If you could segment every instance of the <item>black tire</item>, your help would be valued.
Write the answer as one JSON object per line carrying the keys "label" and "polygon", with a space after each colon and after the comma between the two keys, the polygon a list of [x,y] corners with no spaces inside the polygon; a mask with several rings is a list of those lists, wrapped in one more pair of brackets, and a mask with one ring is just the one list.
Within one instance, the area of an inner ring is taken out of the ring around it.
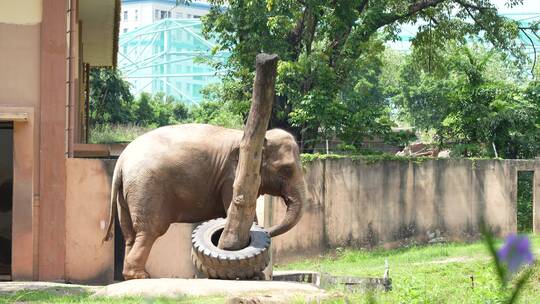
{"label": "black tire", "polygon": [[225,225],[226,219],[220,218],[205,222],[198,226],[194,231],[192,235],[192,261],[199,272],[211,279],[239,279],[243,280],[254,279],[260,279],[262,272],[269,263],[269,249],[271,241],[270,237],[266,231],[261,227],[255,224],[251,227],[250,234],[250,243],[246,248],[235,251],[230,251],[222,250],[217,247],[217,243]]}

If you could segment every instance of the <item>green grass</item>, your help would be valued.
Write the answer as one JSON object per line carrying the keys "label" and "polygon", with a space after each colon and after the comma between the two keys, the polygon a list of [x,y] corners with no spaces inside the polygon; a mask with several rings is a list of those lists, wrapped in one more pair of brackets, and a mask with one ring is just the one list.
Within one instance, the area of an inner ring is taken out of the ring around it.
{"label": "green grass", "polygon": [[88,293],[83,293],[75,295],[62,294],[57,292],[37,291],[21,291],[14,294],[8,295],[0,295],[0,303],[19,303],[23,302],[40,303],[114,303],[128,304],[141,303],[145,303],[166,304],[170,303],[187,304],[220,304],[225,302],[225,298],[220,296],[214,297],[191,297],[169,298],[157,298],[149,299],[141,297],[108,298],[101,298],[93,297]]}
{"label": "green grass", "polygon": [[134,124],[106,124],[102,125],[96,125],[90,129],[89,139],[89,143],[101,144],[106,143],[127,143],[132,141],[139,136],[157,127],[153,126],[149,126],[145,127]]}
{"label": "green grass", "polygon": [[[372,297],[379,303],[500,303],[504,295],[499,292],[499,282],[484,243],[474,243],[472,244],[444,244],[388,250],[365,251],[361,250],[347,250],[335,252],[319,259],[309,260],[276,267],[280,270],[314,270],[337,275],[344,275],[370,277],[382,277],[385,267],[385,260],[389,261],[393,290],[389,292],[377,292]],[[540,303],[540,265],[536,264],[533,276],[521,295],[519,303]],[[357,303],[368,302],[368,296],[359,294],[353,294],[335,290],[335,295],[324,303]],[[540,255],[540,237],[532,237],[536,257]],[[471,275],[474,280],[474,289],[472,285]]]}
{"label": "green grass", "polygon": [[[385,269],[385,261],[388,260],[392,280],[393,290],[388,292],[377,292],[371,296],[364,294],[347,292],[338,288],[330,291],[331,296],[322,303],[367,303],[374,299],[378,303],[502,303],[503,295],[499,290],[499,283],[485,245],[479,242],[470,244],[458,244],[454,243],[385,250],[380,249],[371,251],[347,249],[334,251],[322,257],[274,267],[278,270],[313,270],[338,275],[369,277],[382,277]],[[192,303],[225,303],[225,297],[184,297],[175,299],[113,298],[93,298],[89,294],[69,295],[58,291],[52,292],[42,291],[38,292],[22,291],[12,295],[0,295],[0,303],[26,302],[47,303]],[[537,263],[532,277],[521,295],[519,303],[540,303],[540,265]],[[536,256],[540,256],[540,237],[531,237],[533,249]],[[294,303],[304,303],[304,299],[297,299]],[[474,289],[472,286],[471,275],[474,279]]]}

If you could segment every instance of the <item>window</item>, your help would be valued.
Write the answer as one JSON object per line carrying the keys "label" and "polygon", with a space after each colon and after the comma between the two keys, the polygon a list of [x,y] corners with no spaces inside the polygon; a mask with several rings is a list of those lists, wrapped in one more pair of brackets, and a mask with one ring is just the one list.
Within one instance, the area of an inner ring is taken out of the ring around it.
{"label": "window", "polygon": [[138,21],[138,10],[135,10],[135,21]]}
{"label": "window", "polygon": [[124,21],[127,21],[128,19],[128,11],[126,11],[128,10],[124,11],[123,16]]}
{"label": "window", "polygon": [[158,20],[160,19],[159,16],[160,16],[159,13],[160,11],[156,9],[154,12],[154,20]]}
{"label": "window", "polygon": [[183,14],[181,13],[176,13],[176,18],[183,18]]}
{"label": "window", "polygon": [[198,15],[196,15],[192,16],[196,19],[200,19],[202,17]]}
{"label": "window", "polygon": [[187,14],[187,18],[192,18],[192,15],[191,14]]}
{"label": "window", "polygon": [[160,11],[160,19],[170,18],[171,16],[171,12],[169,11],[162,11],[164,10]]}
{"label": "window", "polygon": [[128,29],[129,28],[124,28],[123,31],[123,33],[127,33]]}

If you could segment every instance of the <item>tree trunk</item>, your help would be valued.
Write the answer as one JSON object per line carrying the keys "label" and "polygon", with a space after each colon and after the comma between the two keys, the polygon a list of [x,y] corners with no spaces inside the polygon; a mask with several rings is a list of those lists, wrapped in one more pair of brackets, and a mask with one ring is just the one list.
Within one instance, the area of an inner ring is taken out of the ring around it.
{"label": "tree trunk", "polygon": [[256,58],[256,74],[254,83],[251,108],[240,145],[239,160],[233,187],[233,197],[228,211],[226,224],[219,241],[218,248],[226,250],[238,250],[246,247],[249,243],[249,232],[254,220],[256,209],[256,201],[261,181],[260,173],[262,157],[262,151],[264,140],[270,117],[275,96],[274,90],[278,58],[278,55],[259,54]]}

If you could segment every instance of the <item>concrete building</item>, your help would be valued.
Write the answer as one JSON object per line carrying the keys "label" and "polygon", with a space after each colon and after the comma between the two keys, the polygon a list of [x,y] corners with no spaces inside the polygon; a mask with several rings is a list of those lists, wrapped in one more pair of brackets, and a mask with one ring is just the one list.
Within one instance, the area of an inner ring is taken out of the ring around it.
{"label": "concrete building", "polygon": [[0,215],[0,279],[27,280],[67,280],[69,276],[66,265],[69,253],[66,238],[66,164],[84,144],[85,94],[87,88],[86,73],[90,66],[116,66],[120,9],[120,0],[26,0],[22,1],[0,1]]}
{"label": "concrete building", "polygon": [[131,92],[136,96],[143,92],[155,94],[160,92],[186,103],[199,103],[202,99],[201,90],[208,85],[220,81],[220,72],[207,62],[202,62],[201,58],[224,62],[229,55],[225,52],[211,53],[215,46],[214,42],[204,38],[202,34],[202,25],[200,17],[208,13],[210,9],[209,2],[200,0],[187,3],[183,1],[169,0],[122,0],[118,66],[124,78],[131,83]]}
{"label": "concrete building", "polygon": [[185,1],[181,1],[171,0],[123,0],[122,3],[121,21],[120,25],[121,33],[125,33],[156,22],[161,20],[170,18],[179,19],[198,19],[208,13],[211,8],[207,0],[194,0],[189,3]]}
{"label": "concrete building", "polygon": [[224,63],[228,56],[228,52],[211,52],[215,47],[214,43],[205,39],[202,35],[202,25],[200,20],[194,19],[177,19],[167,18],[120,35],[119,46],[119,58],[118,67],[121,71],[123,78],[131,83],[131,92],[136,96],[142,92],[153,94],[161,92],[185,103],[199,103],[202,99],[201,90],[210,84],[220,81],[220,71],[210,64],[199,60],[205,58]]}

